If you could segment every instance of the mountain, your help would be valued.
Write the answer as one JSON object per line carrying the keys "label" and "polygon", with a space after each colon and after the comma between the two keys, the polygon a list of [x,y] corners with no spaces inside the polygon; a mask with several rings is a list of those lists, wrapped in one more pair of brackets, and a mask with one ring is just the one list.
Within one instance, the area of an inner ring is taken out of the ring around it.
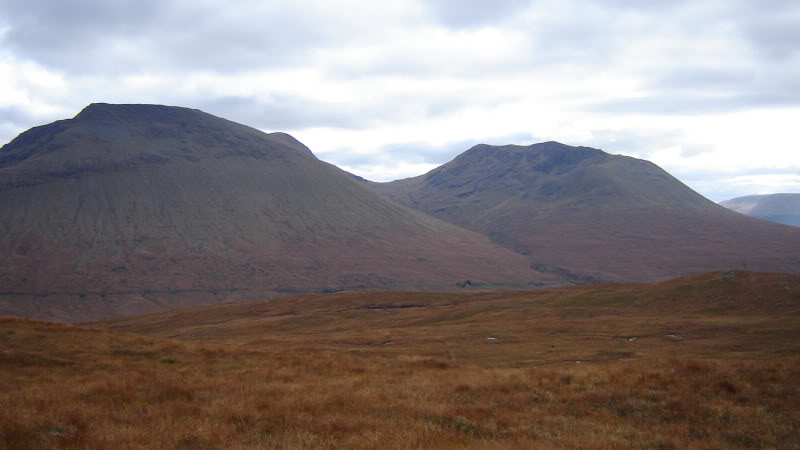
{"label": "mountain", "polygon": [[750,216],[774,222],[800,227],[800,193],[778,193],[780,194],[762,195],[755,195],[739,197],[721,202],[720,205],[740,213]]}
{"label": "mountain", "polygon": [[167,106],[91,104],[75,117],[28,130],[0,149],[0,301],[0,313],[70,321],[95,319],[233,299],[255,299],[283,293],[360,288],[397,288],[450,287],[463,280],[523,284],[557,280],[531,270],[525,257],[491,243],[485,236],[446,223],[386,199],[335,166],[319,161],[308,148],[287,134],[263,132],[192,109]]}
{"label": "mountain", "polygon": [[727,268],[767,271],[800,271],[800,230],[781,225],[767,223],[732,212],[704,198],[652,163],[630,157],[611,155],[597,149],[567,146],[554,141],[527,146],[501,146],[477,145],[445,164],[421,176],[387,183],[368,183],[372,188],[404,204],[446,221],[486,235],[494,242],[526,256],[534,269],[577,282],[608,280],[643,281]]}

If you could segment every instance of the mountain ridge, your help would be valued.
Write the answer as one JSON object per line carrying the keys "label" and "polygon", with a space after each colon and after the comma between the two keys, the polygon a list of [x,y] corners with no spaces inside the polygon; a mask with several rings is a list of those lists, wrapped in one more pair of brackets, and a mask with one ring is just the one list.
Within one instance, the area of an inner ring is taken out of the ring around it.
{"label": "mountain ridge", "polygon": [[0,249],[7,257],[0,261],[0,313],[60,320],[86,320],[152,311],[171,307],[327,289],[452,287],[461,279],[524,286],[533,281],[553,284],[559,278],[533,271],[519,255],[490,243],[486,238],[395,203],[351,179],[344,171],[317,159],[306,146],[284,132],[269,134],[195,110],[157,105],[124,105],[92,104],[75,117],[27,131],[0,150]]}
{"label": "mountain ridge", "polygon": [[420,176],[386,183],[369,183],[370,187],[399,202],[449,222],[489,236],[494,242],[531,258],[532,268],[565,271],[592,279],[614,281],[648,281],[698,272],[728,268],[779,271],[800,271],[800,235],[793,230],[741,217],[711,202],[651,162],[584,147],[573,147],[553,141],[527,146],[477,144],[450,161]]}
{"label": "mountain ridge", "polygon": [[193,109],[155,105],[117,105],[91,104],[73,118],[30,129],[0,149],[0,249],[7,257],[0,261],[0,313],[69,321],[98,319],[192,305],[324,290],[453,288],[466,285],[524,287],[616,281],[648,281],[713,270],[734,269],[795,272],[800,270],[800,234],[793,228],[748,218],[710,202],[651,162],[552,141],[528,146],[477,145],[425,175],[388,183],[372,183],[316,158],[309,148],[287,133],[267,133]]}

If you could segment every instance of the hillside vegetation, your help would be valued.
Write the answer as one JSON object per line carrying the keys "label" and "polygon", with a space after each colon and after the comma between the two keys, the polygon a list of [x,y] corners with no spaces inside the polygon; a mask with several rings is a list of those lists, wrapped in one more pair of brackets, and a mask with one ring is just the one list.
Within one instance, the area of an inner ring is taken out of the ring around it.
{"label": "hillside vegetation", "polygon": [[510,291],[443,293],[340,293],[198,307],[85,326],[71,326],[9,318],[0,322],[0,448],[251,448],[268,447],[283,448],[609,448],[632,447],[683,448],[800,447],[800,386],[800,276],[735,272],[710,274],[651,285],[605,285],[524,292]]}

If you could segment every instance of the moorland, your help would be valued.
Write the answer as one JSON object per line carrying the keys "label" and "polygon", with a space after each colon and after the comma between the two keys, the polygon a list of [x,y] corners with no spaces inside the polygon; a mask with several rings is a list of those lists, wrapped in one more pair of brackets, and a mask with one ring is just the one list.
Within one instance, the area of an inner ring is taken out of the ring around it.
{"label": "moorland", "polygon": [[604,284],[522,291],[465,289],[453,292],[342,292],[183,308],[142,316],[74,325],[5,317],[0,323],[0,447],[11,448],[571,448],[789,448],[800,446],[800,385],[800,275],[738,272],[711,273],[650,284]]}

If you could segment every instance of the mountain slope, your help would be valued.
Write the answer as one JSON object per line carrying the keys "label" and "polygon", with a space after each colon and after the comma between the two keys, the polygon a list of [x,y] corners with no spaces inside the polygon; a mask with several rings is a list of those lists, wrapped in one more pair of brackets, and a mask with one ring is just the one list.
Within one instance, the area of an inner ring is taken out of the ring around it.
{"label": "mountain slope", "polygon": [[450,286],[462,279],[524,284],[544,277],[531,271],[524,257],[490,243],[484,236],[445,223],[390,201],[355,181],[343,171],[316,159],[308,149],[286,133],[269,134],[195,110],[165,106],[92,104],[74,118],[28,130],[0,150],[0,274],[0,314],[14,314],[61,320],[84,320],[150,311],[176,306],[242,298],[261,298],[278,293],[361,287],[384,288]]}
{"label": "mountain slope", "polygon": [[720,205],[740,213],[750,216],[774,222],[800,227],[800,193],[778,193],[780,194],[762,195],[755,195],[739,197],[721,202]]}
{"label": "mountain slope", "polygon": [[487,235],[495,242],[527,256],[535,269],[577,281],[608,280],[640,281],[725,268],[771,271],[800,271],[800,231],[785,226],[769,224],[734,213],[704,198],[652,163],[624,156],[613,156],[596,149],[567,146],[553,141],[525,147],[477,145],[448,163],[421,176],[387,183],[369,183],[372,188],[402,203],[444,220]]}

